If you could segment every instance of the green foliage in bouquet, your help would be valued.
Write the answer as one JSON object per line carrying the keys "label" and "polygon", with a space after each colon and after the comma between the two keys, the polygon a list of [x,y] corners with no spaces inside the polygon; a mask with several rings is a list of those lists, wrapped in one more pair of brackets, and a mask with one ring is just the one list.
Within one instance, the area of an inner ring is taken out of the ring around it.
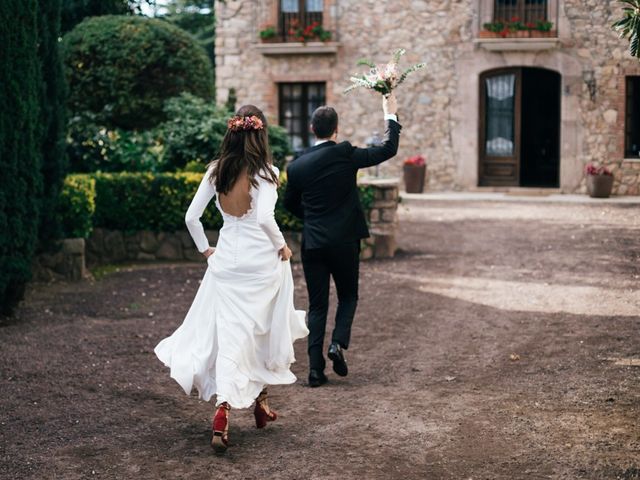
{"label": "green foliage in bouquet", "polygon": [[214,86],[212,65],[204,50],[190,34],[165,21],[137,16],[104,16],[89,18],[81,23],[63,37],[63,46],[65,69],[69,90],[68,106],[73,114],[81,114],[88,111],[97,114],[102,125],[127,129],[148,129],[157,125],[166,119],[163,102],[185,91],[206,99],[212,99]]}
{"label": "green foliage in bouquet", "polygon": [[57,207],[57,214],[63,229],[65,238],[73,238],[80,237],[87,238],[91,233],[93,229],[93,217],[95,212],[96,184],[95,179],[89,176],[80,174],[66,176]]}
{"label": "green foliage in bouquet", "polygon": [[406,49],[398,49],[394,53],[391,61],[385,65],[377,65],[371,61],[366,59],[362,59],[357,62],[357,65],[369,66],[370,70],[368,74],[356,75],[350,77],[351,84],[343,93],[348,93],[357,88],[363,88],[375,91],[384,95],[388,95],[401,84],[403,83],[410,74],[426,66],[425,63],[416,64],[400,72],[398,64],[402,56],[406,53]]}
{"label": "green foliage in bouquet", "polygon": [[630,43],[629,52],[634,57],[640,58],[640,0],[622,0],[624,17],[613,24],[612,28],[614,28],[619,34],[621,38],[628,38]]}

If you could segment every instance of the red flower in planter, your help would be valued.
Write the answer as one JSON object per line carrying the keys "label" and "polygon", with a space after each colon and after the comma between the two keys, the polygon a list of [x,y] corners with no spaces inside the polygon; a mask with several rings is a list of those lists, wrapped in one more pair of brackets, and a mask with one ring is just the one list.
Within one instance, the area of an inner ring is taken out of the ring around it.
{"label": "red flower in planter", "polygon": [[586,175],[595,176],[603,175],[612,176],[612,172],[606,167],[605,166],[601,166],[599,167],[592,163],[591,163],[586,166],[585,171]]}
{"label": "red flower in planter", "polygon": [[425,166],[426,162],[425,158],[419,155],[418,155],[407,158],[404,162],[404,165],[419,166]]}

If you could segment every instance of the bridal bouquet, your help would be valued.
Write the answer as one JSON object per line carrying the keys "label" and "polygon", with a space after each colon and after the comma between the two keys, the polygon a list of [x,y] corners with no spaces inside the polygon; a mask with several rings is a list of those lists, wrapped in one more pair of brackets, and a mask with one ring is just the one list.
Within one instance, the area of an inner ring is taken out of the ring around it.
{"label": "bridal bouquet", "polygon": [[387,96],[403,82],[412,73],[426,66],[423,62],[412,66],[402,72],[398,65],[400,58],[406,53],[406,49],[400,49],[395,52],[391,61],[385,65],[377,65],[367,59],[358,60],[357,65],[365,65],[370,67],[369,73],[360,75],[355,75],[350,77],[351,84],[343,93],[348,93],[358,88],[364,88],[375,91]]}

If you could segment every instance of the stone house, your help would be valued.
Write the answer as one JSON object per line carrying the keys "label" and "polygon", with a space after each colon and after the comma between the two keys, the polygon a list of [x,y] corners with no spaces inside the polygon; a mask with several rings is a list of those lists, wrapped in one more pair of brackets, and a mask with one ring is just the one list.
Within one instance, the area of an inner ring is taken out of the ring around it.
{"label": "stone house", "polygon": [[218,102],[225,102],[232,92],[240,103],[253,103],[263,108],[271,120],[286,127],[297,150],[309,146],[308,117],[316,106],[329,103],[340,113],[340,136],[363,146],[383,125],[379,97],[361,90],[344,96],[350,74],[363,70],[355,64],[362,57],[385,63],[395,49],[406,48],[405,65],[424,61],[429,65],[411,77],[398,91],[400,121],[404,127],[398,156],[380,168],[381,175],[400,176],[403,158],[420,153],[427,158],[430,190],[464,190],[524,187],[549,188],[569,193],[584,191],[584,168],[590,161],[609,166],[615,173],[614,193],[640,195],[640,62],[627,54],[628,43],[618,38],[609,26],[622,14],[617,0],[399,0],[391,1],[351,0],[229,0],[216,3],[216,81]]}

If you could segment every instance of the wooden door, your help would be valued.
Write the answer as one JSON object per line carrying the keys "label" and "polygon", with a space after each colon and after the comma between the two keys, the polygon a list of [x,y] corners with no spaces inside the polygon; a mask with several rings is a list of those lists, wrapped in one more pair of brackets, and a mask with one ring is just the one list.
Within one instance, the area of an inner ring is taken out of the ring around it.
{"label": "wooden door", "polygon": [[479,186],[519,186],[520,173],[521,125],[521,102],[522,68],[489,71],[480,77],[480,130],[479,135],[480,141]]}

